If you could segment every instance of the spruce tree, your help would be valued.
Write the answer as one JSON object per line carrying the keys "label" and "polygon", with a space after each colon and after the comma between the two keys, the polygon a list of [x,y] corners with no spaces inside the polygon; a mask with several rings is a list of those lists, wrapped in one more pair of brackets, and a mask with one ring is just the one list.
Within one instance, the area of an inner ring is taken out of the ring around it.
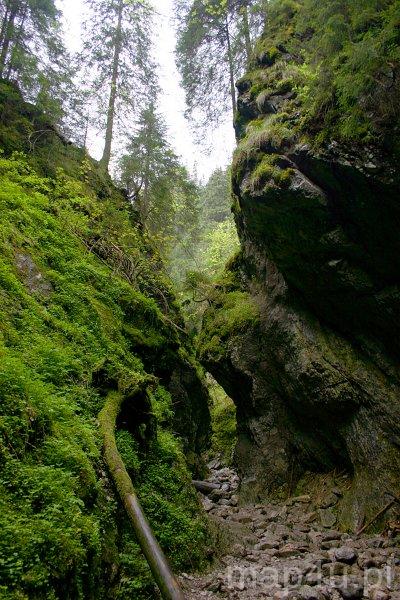
{"label": "spruce tree", "polygon": [[249,17],[249,9],[253,4],[252,0],[176,0],[177,27],[178,31],[177,53],[177,62],[186,96],[188,114],[198,120],[202,126],[218,123],[222,115],[226,113],[229,102],[234,117],[236,112],[236,93],[235,82],[248,62],[252,51],[251,21]]}
{"label": "spruce tree", "polygon": [[133,114],[138,114],[144,101],[154,96],[156,89],[155,70],[151,57],[151,38],[152,8],[149,0],[86,0],[90,15],[85,25],[84,48],[81,57],[88,77],[91,81],[97,107],[104,120],[105,136],[102,163],[108,168],[112,152],[112,145],[117,123],[120,132],[129,129]]}
{"label": "spruce tree", "polygon": [[133,206],[139,214],[140,220],[156,241],[165,256],[179,240],[189,237],[197,224],[198,213],[197,209],[198,193],[196,184],[192,181],[168,142],[168,132],[162,117],[157,113],[154,102],[142,110],[135,133],[130,137],[126,154],[119,160],[119,180],[126,190]]}

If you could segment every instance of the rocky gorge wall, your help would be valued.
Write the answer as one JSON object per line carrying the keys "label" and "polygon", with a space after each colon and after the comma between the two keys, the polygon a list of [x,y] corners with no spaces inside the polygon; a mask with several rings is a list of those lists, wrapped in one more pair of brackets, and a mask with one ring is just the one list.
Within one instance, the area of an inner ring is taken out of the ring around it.
{"label": "rocky gorge wall", "polygon": [[276,27],[262,38],[248,74],[238,82],[239,95],[236,128],[239,143],[233,165],[234,212],[242,247],[241,254],[232,261],[221,284],[215,290],[210,309],[206,313],[200,341],[200,358],[237,405],[239,439],[234,458],[243,477],[242,498],[292,493],[305,473],[347,473],[350,481],[337,515],[342,525],[354,529],[384,506],[392,494],[400,494],[400,416],[399,321],[400,312],[399,227],[400,222],[399,183],[395,122],[391,128],[381,120],[375,138],[350,140],[332,127],[335,117],[327,124],[321,116],[319,124],[305,113],[309,86],[302,79],[305,69],[304,42],[313,45],[313,29],[299,35],[301,8],[281,12]]}

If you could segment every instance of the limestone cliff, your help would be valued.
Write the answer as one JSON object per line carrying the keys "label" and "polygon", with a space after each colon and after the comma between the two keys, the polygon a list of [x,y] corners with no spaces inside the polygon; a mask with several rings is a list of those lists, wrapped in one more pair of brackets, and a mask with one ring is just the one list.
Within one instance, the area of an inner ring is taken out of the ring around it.
{"label": "limestone cliff", "polygon": [[[352,528],[385,505],[389,496],[400,492],[400,374],[399,363],[400,271],[398,137],[397,121],[376,117],[379,107],[370,116],[372,136],[345,135],[342,122],[345,116],[326,107],[327,118],[310,112],[310,82],[320,71],[303,57],[312,56],[311,46],[317,43],[315,31],[300,20],[303,3],[291,3],[290,11],[286,4],[260,42],[250,72],[238,84],[239,95],[236,127],[239,143],[233,166],[234,211],[242,247],[241,254],[230,265],[224,282],[216,289],[212,305],[206,314],[200,344],[201,359],[237,404],[239,436],[235,459],[246,481],[242,491],[263,497],[282,489],[293,491],[304,473],[347,472],[352,483],[341,505],[341,523]],[[397,86],[388,92],[388,103],[399,97]],[[230,319],[229,314],[244,313],[244,319]],[[241,300],[227,308],[234,295]],[[239,305],[253,306],[250,314]],[[348,119],[358,119],[349,108]],[[302,77],[307,71],[308,83]]]}

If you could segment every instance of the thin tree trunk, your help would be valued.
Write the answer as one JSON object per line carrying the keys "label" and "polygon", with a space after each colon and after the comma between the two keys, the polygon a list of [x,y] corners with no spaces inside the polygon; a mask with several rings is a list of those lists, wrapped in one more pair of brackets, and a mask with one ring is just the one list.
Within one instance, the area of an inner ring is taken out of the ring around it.
{"label": "thin tree trunk", "polygon": [[12,49],[10,55],[10,59],[6,75],[6,79],[10,79],[14,67],[13,63],[14,53],[16,47],[23,37],[23,33],[25,21],[28,11],[27,5],[25,5],[25,9],[20,23],[18,33],[15,38]]}
{"label": "thin tree trunk", "polygon": [[245,41],[247,64],[249,64],[252,52],[252,43],[250,31],[249,17],[248,12],[248,7],[245,5],[242,9],[243,23],[243,30]]}
{"label": "thin tree trunk", "polygon": [[230,82],[230,91],[232,105],[233,117],[234,119],[236,115],[236,92],[235,83],[234,62],[230,35],[228,17],[227,13],[225,23],[225,31],[227,46],[228,61]]}
{"label": "thin tree trunk", "polygon": [[144,174],[144,202],[145,212],[143,225],[148,225],[148,220],[150,211],[149,200],[150,175],[150,150],[148,149],[146,153],[145,169]]}
{"label": "thin tree trunk", "polygon": [[4,18],[3,16],[2,24],[0,32],[0,47],[2,47],[5,35],[7,24],[9,16],[9,6],[7,5],[5,9]]}
{"label": "thin tree trunk", "polygon": [[8,53],[14,30],[14,25],[15,19],[18,13],[18,8],[15,2],[12,8],[11,8],[7,23],[6,23],[3,42],[0,55],[0,77],[2,77],[4,72],[5,67]]}
{"label": "thin tree trunk", "polygon": [[115,110],[118,88],[119,61],[122,45],[122,32],[123,0],[119,0],[118,11],[118,20],[114,50],[112,73],[110,94],[108,110],[104,152],[103,151],[102,162],[106,169],[108,169],[111,157],[111,151],[113,136]]}

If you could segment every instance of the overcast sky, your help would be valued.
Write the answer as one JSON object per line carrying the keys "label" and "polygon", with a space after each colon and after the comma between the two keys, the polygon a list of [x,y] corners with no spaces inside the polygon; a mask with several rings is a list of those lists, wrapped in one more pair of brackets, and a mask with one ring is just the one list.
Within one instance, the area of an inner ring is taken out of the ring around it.
{"label": "overcast sky", "polygon": [[[211,136],[209,145],[212,150],[208,155],[198,146],[193,143],[189,125],[183,115],[185,107],[184,93],[180,85],[179,79],[174,60],[175,33],[171,22],[173,0],[152,0],[158,14],[155,38],[155,52],[157,61],[160,66],[160,84],[162,89],[159,110],[164,115],[169,128],[171,144],[178,155],[182,157],[184,163],[193,174],[195,164],[200,178],[207,178],[216,167],[228,165],[234,146],[234,136],[231,121],[231,116],[227,114],[227,121]],[[64,14],[67,43],[70,48],[75,50],[79,48],[80,40],[80,24],[82,20],[82,0],[57,0]],[[100,158],[102,147],[102,140],[98,137],[92,135],[90,151],[96,158]]]}

